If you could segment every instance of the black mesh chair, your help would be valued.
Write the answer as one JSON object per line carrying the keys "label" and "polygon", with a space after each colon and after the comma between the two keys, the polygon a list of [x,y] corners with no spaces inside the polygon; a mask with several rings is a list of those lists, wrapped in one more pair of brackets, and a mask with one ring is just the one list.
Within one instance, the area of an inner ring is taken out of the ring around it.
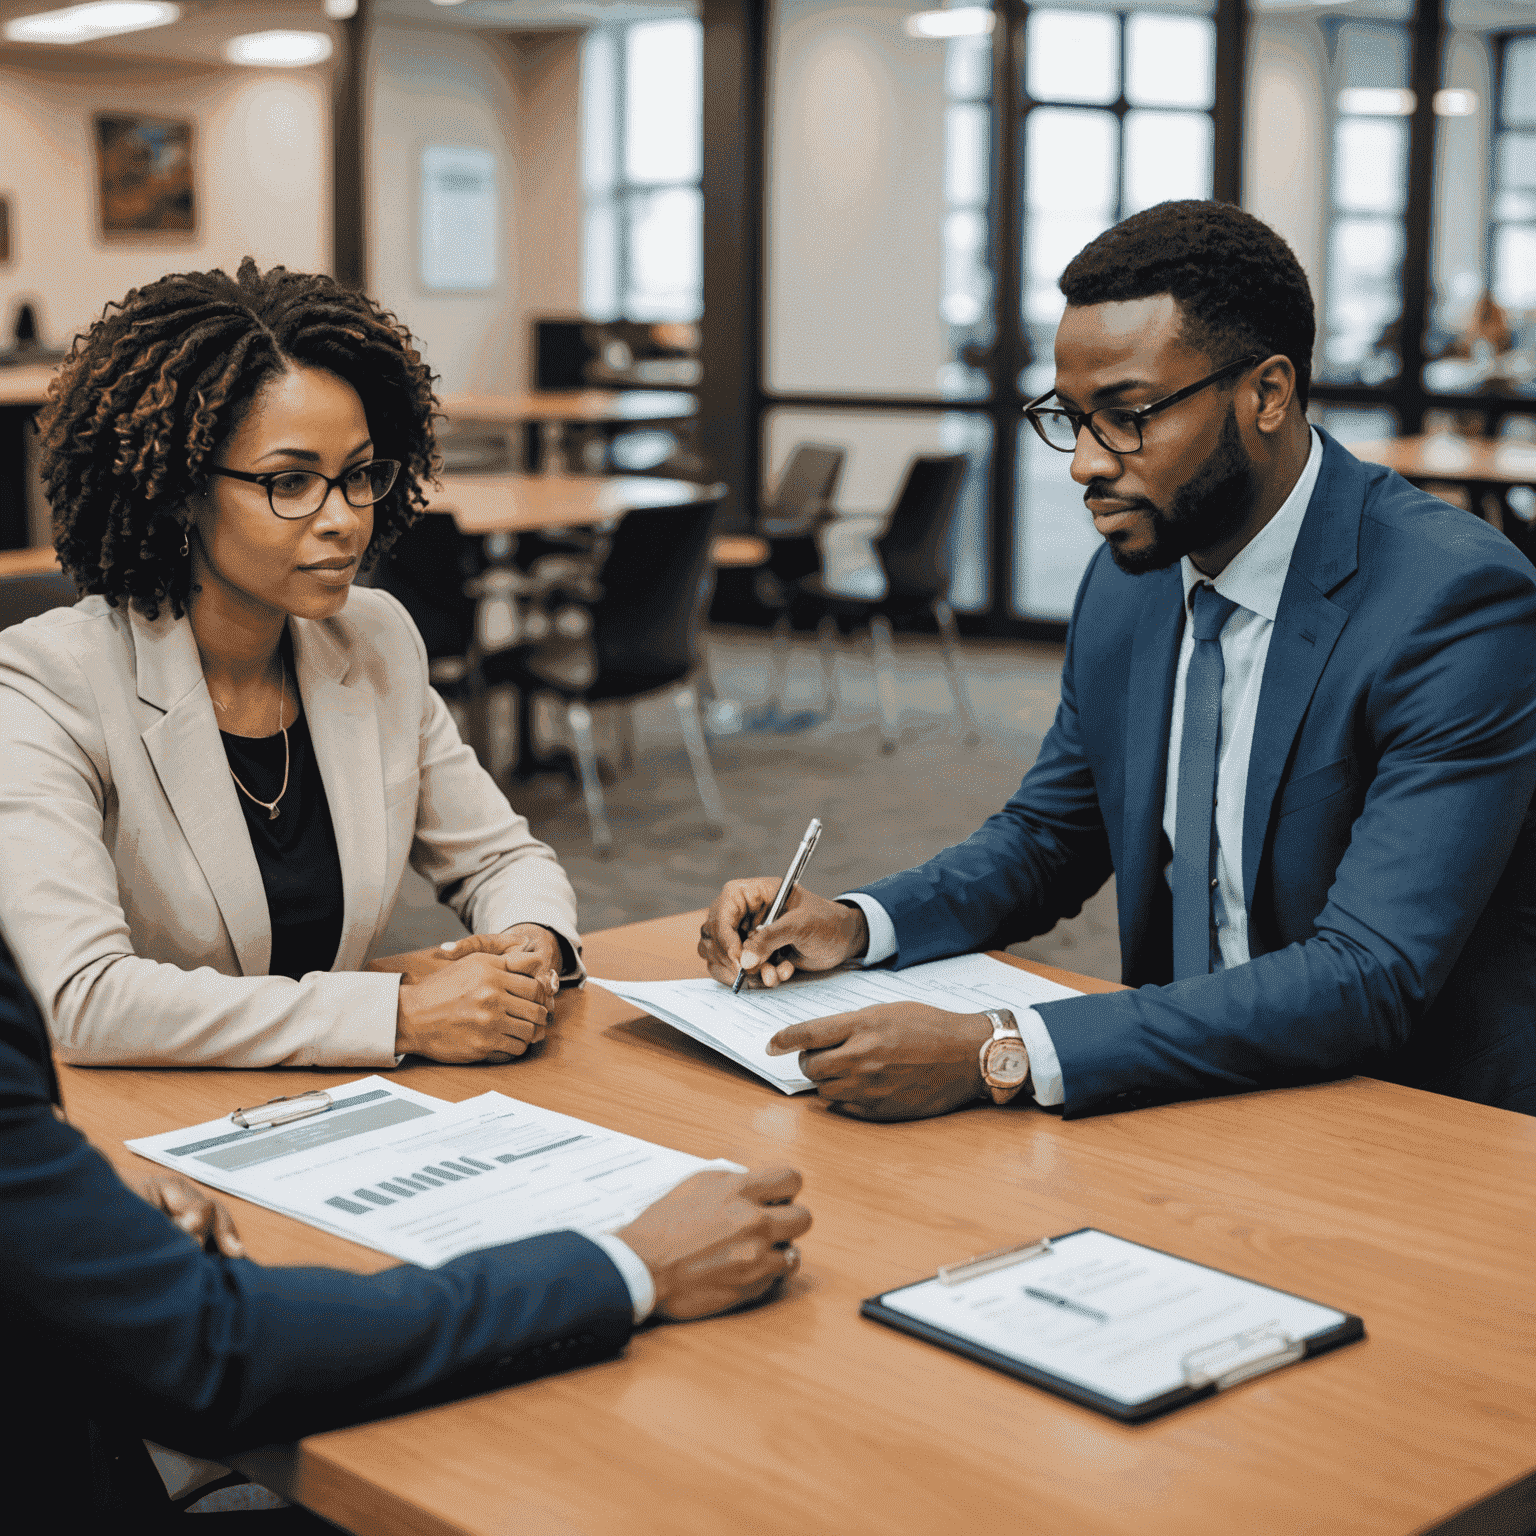
{"label": "black mesh chair", "polygon": [[476,609],[465,593],[466,584],[478,575],[485,565],[479,541],[461,534],[452,515],[428,512],[402,534],[373,576],[372,584],[396,597],[414,620],[426,646],[433,685],[449,696],[463,696],[475,689],[473,655]]}
{"label": "black mesh chair", "polygon": [[899,722],[895,688],[891,621],[930,613],[938,626],[947,681],[968,745],[982,739],[967,698],[959,665],[959,636],[948,598],[950,585],[949,536],[968,462],[964,455],[920,456],[913,460],[882,535],[874,543],[886,589],[876,597],[836,591],[819,572],[801,579],[795,586],[795,612],[816,620],[828,686],[827,709],[833,708],[834,636],[864,626],[869,630],[875,666],[883,752],[894,752]]}
{"label": "black mesh chair", "polygon": [[73,581],[59,571],[0,576],[0,630],[58,607],[71,606],[79,600]]}
{"label": "black mesh chair", "polygon": [[684,506],[631,511],[614,532],[599,576],[600,592],[590,604],[591,632],[583,641],[557,641],[484,658],[486,684],[511,682],[526,694],[552,693],[564,701],[566,723],[575,752],[596,851],[604,858],[613,849],[593,736],[591,705],[630,702],[669,688],[702,803],[713,831],[722,832],[726,820],[707,750],[692,678],[701,665],[700,634],[711,588],[711,530],[725,487],[715,486],[705,499]]}
{"label": "black mesh chair", "polygon": [[787,681],[792,608],[798,584],[821,570],[821,553],[817,535],[835,518],[834,497],[846,457],[845,450],[827,445],[800,444],[793,450],[782,471],[771,502],[763,506],[756,531],[769,545],[769,561],[755,573],[752,592],[761,606],[778,614],[774,624],[769,706],[757,723],[761,727],[784,726],[787,722],[780,714]]}

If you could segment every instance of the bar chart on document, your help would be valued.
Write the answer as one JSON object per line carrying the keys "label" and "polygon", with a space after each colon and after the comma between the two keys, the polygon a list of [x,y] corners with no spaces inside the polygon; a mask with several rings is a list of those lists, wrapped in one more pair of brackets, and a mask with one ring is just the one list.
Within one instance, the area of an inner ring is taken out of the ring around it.
{"label": "bar chart on document", "polygon": [[431,1267],[467,1252],[566,1227],[594,1233],[613,1230],[693,1173],[709,1168],[735,1169],[730,1162],[705,1160],[491,1092],[454,1105],[373,1076],[335,1089],[329,1110],[298,1123],[267,1130],[234,1130],[228,1118],[127,1143],[133,1151],[215,1187],[406,1260]]}

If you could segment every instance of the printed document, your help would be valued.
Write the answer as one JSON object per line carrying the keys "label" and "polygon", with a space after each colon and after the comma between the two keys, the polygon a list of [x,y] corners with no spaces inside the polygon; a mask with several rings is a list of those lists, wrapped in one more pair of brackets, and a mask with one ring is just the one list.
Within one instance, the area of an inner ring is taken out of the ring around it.
{"label": "printed document", "polygon": [[916,1001],[957,1013],[975,1013],[996,1007],[1017,1011],[1045,1002],[1080,995],[1076,991],[985,955],[965,955],[898,970],[849,968],[821,976],[802,976],[770,989],[754,988],[733,996],[730,987],[707,978],[656,982],[611,981],[593,977],[590,981],[744,1066],[788,1095],[813,1090],[815,1085],[800,1072],[797,1055],[773,1057],[766,1053],[767,1040],[786,1025],[900,1001]]}
{"label": "printed document", "polygon": [[883,1306],[1131,1407],[1190,1384],[1190,1371],[1205,1363],[1215,1375],[1241,1363],[1244,1349],[1261,1354],[1286,1341],[1302,1341],[1344,1323],[1345,1313],[1088,1228],[1055,1240],[1050,1251],[951,1285],[935,1279],[884,1294]]}
{"label": "printed document", "polygon": [[331,1109],[279,1127],[241,1131],[227,1118],[126,1143],[133,1151],[196,1180],[413,1263],[433,1268],[459,1255],[551,1230],[610,1231],[628,1223],[639,1211],[698,1170],[738,1165],[701,1159],[491,1092],[454,1105],[375,1076],[331,1089]]}

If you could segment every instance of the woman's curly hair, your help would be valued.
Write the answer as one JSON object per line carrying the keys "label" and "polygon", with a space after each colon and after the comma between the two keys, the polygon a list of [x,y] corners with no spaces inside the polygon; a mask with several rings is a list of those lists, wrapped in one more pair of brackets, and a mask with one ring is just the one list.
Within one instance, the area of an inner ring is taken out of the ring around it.
{"label": "woman's curly hair", "polygon": [[425,509],[424,483],[437,469],[432,378],[404,326],[373,300],[327,276],[291,272],[279,266],[262,273],[248,256],[233,279],[221,270],[168,275],[113,304],[75,341],[40,414],[41,470],[53,513],[54,542],[62,565],[82,594],[100,593],[114,606],[126,599],[153,620],[165,602],[177,618],[187,610],[192,571],[185,540],[192,521],[188,499],[207,492],[211,459],[263,383],[294,363],[324,369],[346,381],[360,396],[377,453],[403,464],[395,485],[378,507],[364,569],[376,562]]}

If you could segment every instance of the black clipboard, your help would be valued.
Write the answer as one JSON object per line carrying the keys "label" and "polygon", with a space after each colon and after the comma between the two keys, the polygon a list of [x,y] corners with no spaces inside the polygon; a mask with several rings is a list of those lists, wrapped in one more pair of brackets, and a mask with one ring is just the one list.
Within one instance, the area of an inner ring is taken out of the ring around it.
{"label": "black clipboard", "polygon": [[[991,1270],[1021,1262],[1081,1233],[1102,1231],[1088,1227],[980,1256],[958,1265],[941,1268],[937,1274],[862,1301],[861,1315],[946,1349],[1126,1423],[1142,1423],[1299,1360],[1314,1357],[1366,1336],[1363,1319],[1346,1311],[1338,1324],[1293,1342],[1284,1351],[1198,1382],[1192,1382],[1156,1397],[1129,1404],[1093,1390],[1076,1381],[1058,1376],[1015,1356],[1005,1354],[885,1305],[886,1296],[953,1275],[956,1283]],[[1264,1284],[1211,1266],[1195,1264],[1200,1269],[1257,1285]],[[1124,1239],[1115,1240],[1188,1263],[1181,1256]],[[1321,1306],[1328,1305],[1265,1285],[1266,1290]]]}

